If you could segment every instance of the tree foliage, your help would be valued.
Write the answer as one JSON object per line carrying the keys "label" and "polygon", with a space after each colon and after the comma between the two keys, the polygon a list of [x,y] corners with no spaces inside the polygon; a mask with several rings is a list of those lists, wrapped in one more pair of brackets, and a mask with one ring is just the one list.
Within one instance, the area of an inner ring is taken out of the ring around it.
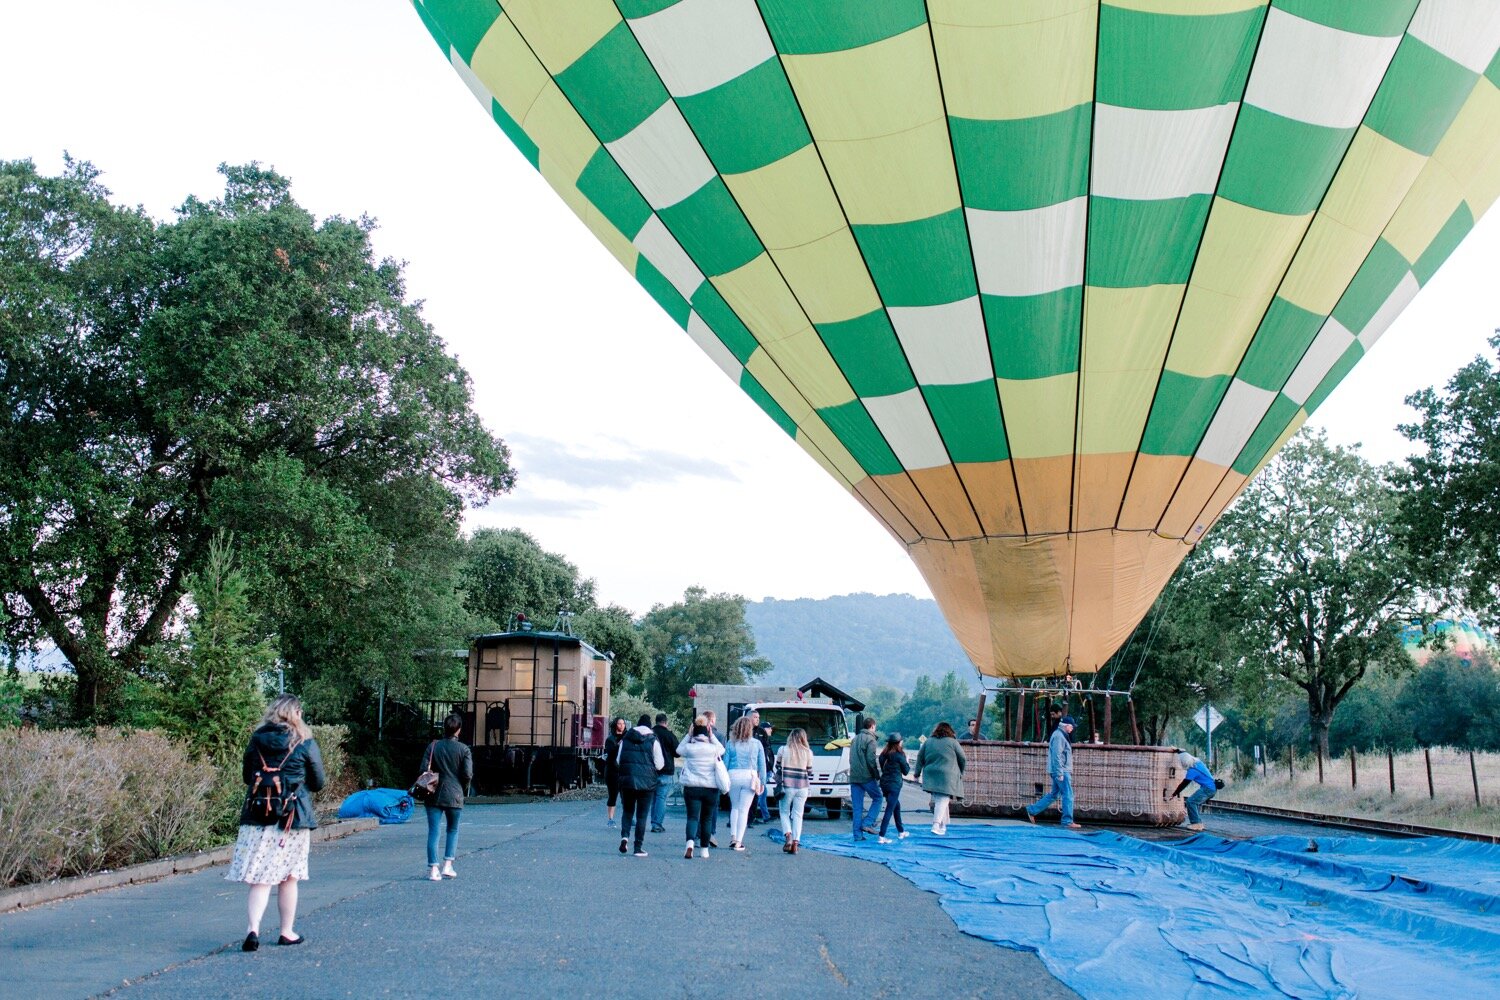
{"label": "tree foliage", "polygon": [[455,544],[461,505],[503,492],[513,482],[506,449],[472,413],[470,380],[406,297],[400,265],[372,255],[369,220],[315,219],[292,199],[286,178],[256,166],[224,167],[225,195],[210,202],[190,197],[167,224],[111,203],[92,166],[71,162],[59,177],[45,177],[22,161],[0,163],[0,580],[8,613],[5,640],[19,649],[54,643],[75,667],[78,717],[108,717],[125,677],[139,674],[176,617],[188,577],[202,564],[216,530],[234,530],[256,603],[263,606],[298,683],[338,690],[409,666],[411,649],[454,618],[452,565],[439,566],[444,548]]}
{"label": "tree foliage", "polygon": [[640,623],[651,670],[646,683],[646,699],[671,714],[684,718],[691,708],[689,692],[694,684],[742,684],[770,669],[771,663],[758,655],[754,638],[745,620],[745,598],[724,593],[709,595],[703,587],[688,587],[682,601],[668,605],[656,604]]}
{"label": "tree foliage", "polygon": [[145,721],[186,744],[194,753],[224,769],[237,763],[247,735],[263,710],[262,685],[266,674],[275,666],[276,652],[250,606],[248,580],[235,563],[231,540],[221,535],[212,541],[202,568],[188,577],[187,588],[193,607],[182,643],[159,644],[151,663],[159,675],[159,686],[152,687]]}
{"label": "tree foliage", "polygon": [[[1406,399],[1419,413],[1419,421],[1399,428],[1425,451],[1409,458],[1407,469],[1396,477],[1401,500],[1400,513],[1409,551],[1426,587],[1446,592],[1452,598],[1487,616],[1492,623],[1500,618],[1500,366],[1481,355],[1459,370],[1441,391],[1429,387]],[[1499,332],[1489,342],[1500,359]]]}
{"label": "tree foliage", "polygon": [[1214,529],[1212,578],[1228,612],[1224,620],[1238,623],[1235,636],[1244,656],[1241,673],[1243,687],[1266,687],[1279,680],[1299,687],[1306,697],[1313,739],[1327,753],[1329,725],[1338,706],[1375,663],[1397,666],[1411,662],[1400,645],[1400,626],[1416,616],[1417,580],[1394,523],[1398,502],[1385,470],[1370,465],[1355,450],[1329,445],[1322,434],[1303,432],[1252,482]]}
{"label": "tree foliage", "polygon": [[581,578],[577,567],[562,555],[544,550],[531,535],[518,528],[477,530],[467,544],[467,558],[464,573],[464,605],[470,612],[487,620],[495,627],[506,627],[516,613],[523,613],[535,622],[551,625],[559,610],[582,612],[594,607],[595,580]]}
{"label": "tree foliage", "polygon": [[896,712],[887,718],[876,717],[882,731],[886,733],[900,732],[911,747],[915,747],[919,736],[928,735],[939,722],[948,722],[960,736],[966,736],[967,720],[973,717],[978,705],[978,697],[955,671],[948,671],[938,681],[926,676],[918,678],[911,693],[904,701]]}
{"label": "tree foliage", "polygon": [[1111,662],[1105,680],[1109,690],[1131,689],[1143,741],[1154,745],[1167,741],[1169,725],[1188,716],[1206,702],[1222,697],[1230,681],[1227,666],[1237,656],[1231,640],[1237,626],[1211,551],[1200,547],[1186,558],[1153,606]]}

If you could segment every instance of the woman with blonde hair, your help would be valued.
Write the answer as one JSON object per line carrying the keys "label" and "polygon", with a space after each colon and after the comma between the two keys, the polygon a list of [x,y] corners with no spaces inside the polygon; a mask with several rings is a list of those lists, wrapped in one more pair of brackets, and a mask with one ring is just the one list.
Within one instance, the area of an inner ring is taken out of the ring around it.
{"label": "woman with blonde hair", "polygon": [[310,832],[317,824],[311,793],[320,790],[327,780],[320,751],[303,717],[301,701],[294,696],[283,694],[272,700],[259,727],[253,732],[243,758],[242,773],[247,790],[227,880],[249,883],[248,930],[241,950],[254,952],[259,946],[259,925],[270,898],[271,886],[276,886],[280,922],[278,945],[298,945],[306,939],[294,932],[299,880],[307,880]]}
{"label": "woman with blonde hair", "polygon": [[798,853],[806,803],[810,788],[813,759],[805,728],[795,728],[790,732],[787,742],[776,754],[776,765],[779,799],[778,808],[784,839],[783,852],[793,854]]}
{"label": "woman with blonde hair", "polygon": [[738,852],[747,851],[743,841],[751,804],[764,786],[766,777],[766,761],[763,746],[755,737],[753,719],[747,714],[737,719],[731,728],[729,741],[724,753],[724,763],[730,779],[731,819],[731,849]]}

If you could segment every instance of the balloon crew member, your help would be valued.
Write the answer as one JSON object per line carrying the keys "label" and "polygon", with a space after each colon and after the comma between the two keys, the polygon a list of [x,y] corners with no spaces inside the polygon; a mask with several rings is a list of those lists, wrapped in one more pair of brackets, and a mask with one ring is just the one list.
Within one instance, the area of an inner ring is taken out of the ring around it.
{"label": "balloon crew member", "polygon": [[1217,791],[1224,786],[1223,782],[1214,778],[1203,761],[1187,751],[1177,748],[1177,760],[1184,769],[1186,775],[1173,793],[1173,797],[1180,797],[1185,788],[1190,784],[1197,783],[1198,789],[1184,800],[1188,817],[1187,830],[1200,831],[1204,829],[1201,812],[1202,806],[1216,795]]}

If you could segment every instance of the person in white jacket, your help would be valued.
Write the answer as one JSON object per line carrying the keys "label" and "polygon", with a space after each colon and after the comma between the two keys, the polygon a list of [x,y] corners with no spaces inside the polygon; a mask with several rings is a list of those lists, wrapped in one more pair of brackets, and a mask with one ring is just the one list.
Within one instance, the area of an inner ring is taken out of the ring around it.
{"label": "person in white jacket", "polygon": [[704,716],[698,716],[690,730],[687,738],[679,744],[678,755],[682,762],[679,772],[687,818],[685,859],[694,857],[695,841],[702,858],[708,858],[720,793],[717,777],[717,765],[723,749],[713,737],[711,728]]}

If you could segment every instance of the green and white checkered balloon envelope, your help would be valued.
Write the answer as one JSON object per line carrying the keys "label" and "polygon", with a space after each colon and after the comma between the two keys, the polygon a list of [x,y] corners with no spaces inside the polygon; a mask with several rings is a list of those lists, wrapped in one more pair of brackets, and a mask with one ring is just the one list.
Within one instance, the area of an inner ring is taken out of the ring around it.
{"label": "green and white checkered balloon envelope", "polygon": [[978,670],[994,677],[1095,670],[1135,627],[1180,560],[1254,474],[1353,367],[1500,193],[1500,2],[1482,0],[509,0],[417,0],[416,9],[448,59],[497,123],[585,223],[728,375],[909,549]]}

